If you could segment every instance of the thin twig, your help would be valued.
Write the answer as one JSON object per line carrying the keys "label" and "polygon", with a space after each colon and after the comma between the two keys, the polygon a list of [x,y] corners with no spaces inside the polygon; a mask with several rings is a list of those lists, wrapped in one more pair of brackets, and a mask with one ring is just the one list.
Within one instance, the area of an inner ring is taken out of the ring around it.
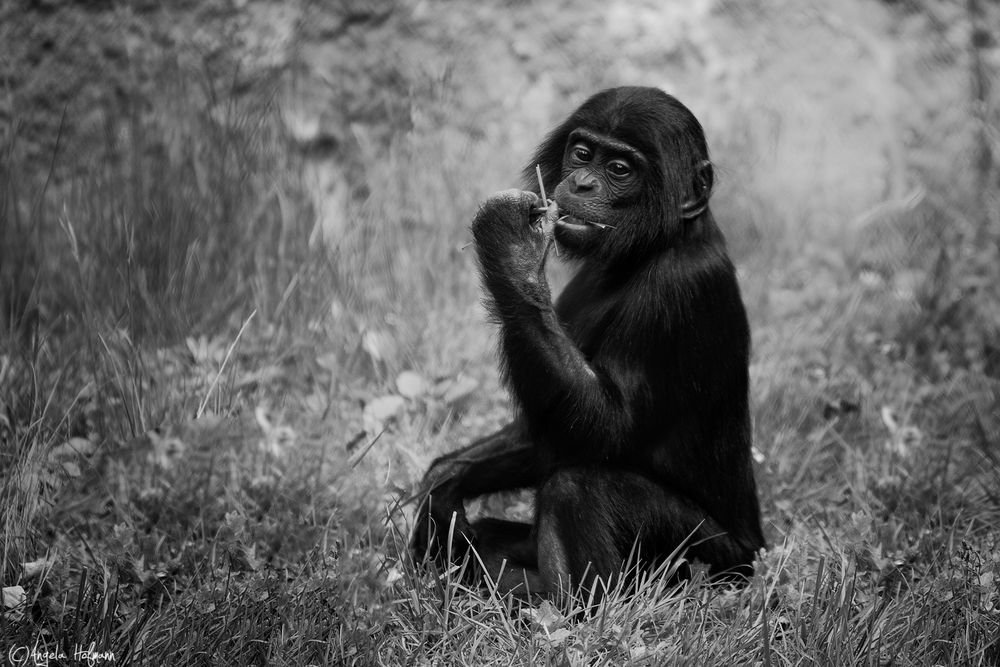
{"label": "thin twig", "polygon": [[539,186],[541,197],[545,204],[545,208],[549,207],[548,206],[548,198],[547,198],[544,184],[539,164],[536,164],[536,175]]}
{"label": "thin twig", "polygon": [[212,393],[217,385],[226,366],[236,346],[250,322],[256,314],[257,310],[254,309],[242,326],[233,342],[229,347],[217,374],[209,388],[196,414],[196,419],[202,416]]}
{"label": "thin twig", "polygon": [[361,450],[354,455],[350,461],[350,465],[352,469],[356,467],[383,435],[387,427],[383,427],[377,435]]}
{"label": "thin twig", "polygon": [[[545,224],[549,219],[550,208],[555,206],[555,202],[551,202],[547,197],[541,170],[540,164],[536,163],[536,177],[538,182],[540,193],[544,206],[540,209],[543,213],[543,220],[540,226],[545,233]],[[556,257],[560,256],[559,246],[554,241],[554,237],[550,237],[550,243],[555,246]],[[549,229],[551,233],[551,226]]]}

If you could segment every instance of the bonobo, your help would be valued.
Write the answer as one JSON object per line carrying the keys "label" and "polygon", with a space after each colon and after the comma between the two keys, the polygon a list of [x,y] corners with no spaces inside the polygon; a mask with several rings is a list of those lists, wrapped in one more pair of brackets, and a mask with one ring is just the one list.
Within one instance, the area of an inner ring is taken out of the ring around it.
{"label": "bonobo", "polygon": [[[595,94],[544,140],[524,174],[524,191],[510,190],[489,197],[474,218],[472,231],[490,311],[499,326],[501,370],[517,406],[517,419],[501,430],[434,461],[423,481],[412,545],[416,557],[459,560],[473,546],[492,577],[506,560],[504,588],[526,581],[533,593],[611,582],[635,553],[642,564],[658,564],[684,544],[687,558],[707,564],[711,574],[739,577],[751,574],[754,555],[764,544],[751,460],[751,428],[748,407],[749,327],[733,265],[709,205],[714,179],[703,130],[694,115],[675,98],[653,87],[619,87]],[[502,490],[528,487],[537,490],[533,525],[488,517],[469,523],[464,500]],[[575,274],[554,303],[544,269],[553,245],[576,266]],[[554,202],[542,201],[535,165]]]}

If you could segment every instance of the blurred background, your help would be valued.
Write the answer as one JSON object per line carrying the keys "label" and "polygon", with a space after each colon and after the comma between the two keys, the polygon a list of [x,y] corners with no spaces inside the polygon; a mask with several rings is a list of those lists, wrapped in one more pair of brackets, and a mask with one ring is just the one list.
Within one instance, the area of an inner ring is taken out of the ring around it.
{"label": "blurred background", "polygon": [[[736,260],[754,331],[753,392],[759,480],[769,543],[801,546],[790,560],[814,576],[818,555],[853,563],[876,582],[921,571],[928,599],[948,591],[933,575],[953,554],[956,525],[994,570],[1000,425],[1000,5],[990,0],[737,0],[460,3],[437,0],[207,0],[199,2],[33,0],[0,5],[0,420],[5,586],[23,580],[22,564],[58,551],[64,555],[49,588],[76,587],[83,562],[106,553],[138,582],[135,610],[150,586],[161,595],[207,590],[195,572],[174,562],[182,552],[215,562],[217,536],[255,561],[302,567],[328,539],[344,548],[340,595],[386,606],[385,542],[393,532],[384,511],[418,479],[432,458],[508,420],[509,405],[497,378],[492,328],[486,321],[467,230],[479,201],[514,184],[543,135],[596,90],[624,84],[657,85],[688,105],[704,125],[718,178],[713,208]],[[529,515],[530,498],[506,498],[492,509]],[[963,608],[984,631],[997,627],[996,615]],[[70,609],[52,606],[39,618],[65,618]],[[383,627],[376,611],[355,626]],[[304,505],[315,513],[308,522],[292,520]]]}
{"label": "blurred background", "polygon": [[[403,357],[414,353],[426,323],[476,292],[464,231],[478,200],[512,184],[542,135],[595,90],[621,84],[657,85],[685,101],[704,124],[720,177],[714,206],[747,279],[748,297],[761,308],[798,309],[846,275],[914,303],[926,289],[949,301],[933,268],[942,248],[951,264],[995,252],[997,171],[996,3],[931,1],[814,3],[701,1],[686,3],[508,3],[487,7],[428,2],[362,2],[12,3],[2,10],[3,131],[3,329],[68,326],[80,287],[103,315],[129,311],[129,330],[169,338],[192,332],[210,333],[225,316],[254,307],[268,320],[290,308],[331,304],[335,313],[308,312],[353,328],[391,328],[394,317],[416,325],[410,334],[392,333]],[[310,282],[301,270],[318,246],[330,251],[332,274]],[[994,365],[995,321],[977,350],[961,350],[967,361]],[[307,298],[309,289],[324,291],[318,302]],[[124,261],[135,268],[123,285]]]}

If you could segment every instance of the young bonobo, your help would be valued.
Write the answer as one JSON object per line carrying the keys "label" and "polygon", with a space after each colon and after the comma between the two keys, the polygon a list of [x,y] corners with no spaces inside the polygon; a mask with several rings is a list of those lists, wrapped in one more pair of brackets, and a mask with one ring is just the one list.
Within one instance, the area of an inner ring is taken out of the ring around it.
{"label": "young bonobo", "polygon": [[[623,87],[596,93],[543,141],[524,175],[524,191],[510,190],[489,197],[471,226],[491,313],[499,324],[502,373],[519,409],[515,421],[498,432],[434,461],[424,479],[412,546],[416,557],[461,560],[471,543],[494,578],[506,559],[504,588],[527,582],[533,593],[610,582],[635,552],[644,566],[658,564],[684,543],[687,558],[705,562],[713,575],[749,576],[755,554],[764,544],[752,466],[748,389],[749,327],[735,272],[709,204],[714,175],[702,129],[692,113],[674,98],[655,88]],[[527,486],[537,490],[534,524],[485,518],[469,524],[463,501],[484,494]],[[545,274],[545,262],[554,243],[578,270],[554,304]],[[554,203],[542,201],[534,172],[536,163]],[[446,545],[452,520],[455,532],[450,552]]]}

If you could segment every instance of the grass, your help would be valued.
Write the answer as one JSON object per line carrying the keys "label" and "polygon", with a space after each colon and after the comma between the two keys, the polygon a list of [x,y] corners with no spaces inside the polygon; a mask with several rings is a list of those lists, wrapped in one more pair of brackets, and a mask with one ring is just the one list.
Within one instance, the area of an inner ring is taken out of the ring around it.
{"label": "grass", "polygon": [[[38,186],[20,176],[17,131],[7,132],[0,204],[0,274],[3,290],[0,372],[0,515],[3,525],[0,648],[66,652],[86,646],[136,664],[555,664],[817,664],[858,665],[997,664],[1000,660],[1000,519],[997,390],[983,351],[991,343],[990,248],[903,298],[890,282],[865,286],[850,269],[851,248],[808,229],[800,241],[763,229],[766,243],[741,245],[740,265],[756,338],[752,372],[759,482],[769,544],[751,584],[741,590],[709,586],[698,577],[676,588],[654,573],[634,596],[616,590],[585,618],[586,599],[526,603],[463,585],[458,572],[427,574],[405,557],[407,517],[393,504],[420,476],[434,455],[498,426],[508,414],[496,377],[464,230],[478,199],[461,165],[478,158],[428,127],[395,138],[386,160],[367,165],[371,197],[351,208],[353,222],[332,245],[313,244],[310,211],[275,128],[273,108],[228,106],[222,121],[194,102],[161,120],[129,116],[125,141],[110,144],[108,163],[71,181]],[[531,501],[508,495],[475,505],[525,514]],[[940,224],[955,222],[945,205],[928,213]],[[419,383],[396,386],[402,370],[415,373]]]}

